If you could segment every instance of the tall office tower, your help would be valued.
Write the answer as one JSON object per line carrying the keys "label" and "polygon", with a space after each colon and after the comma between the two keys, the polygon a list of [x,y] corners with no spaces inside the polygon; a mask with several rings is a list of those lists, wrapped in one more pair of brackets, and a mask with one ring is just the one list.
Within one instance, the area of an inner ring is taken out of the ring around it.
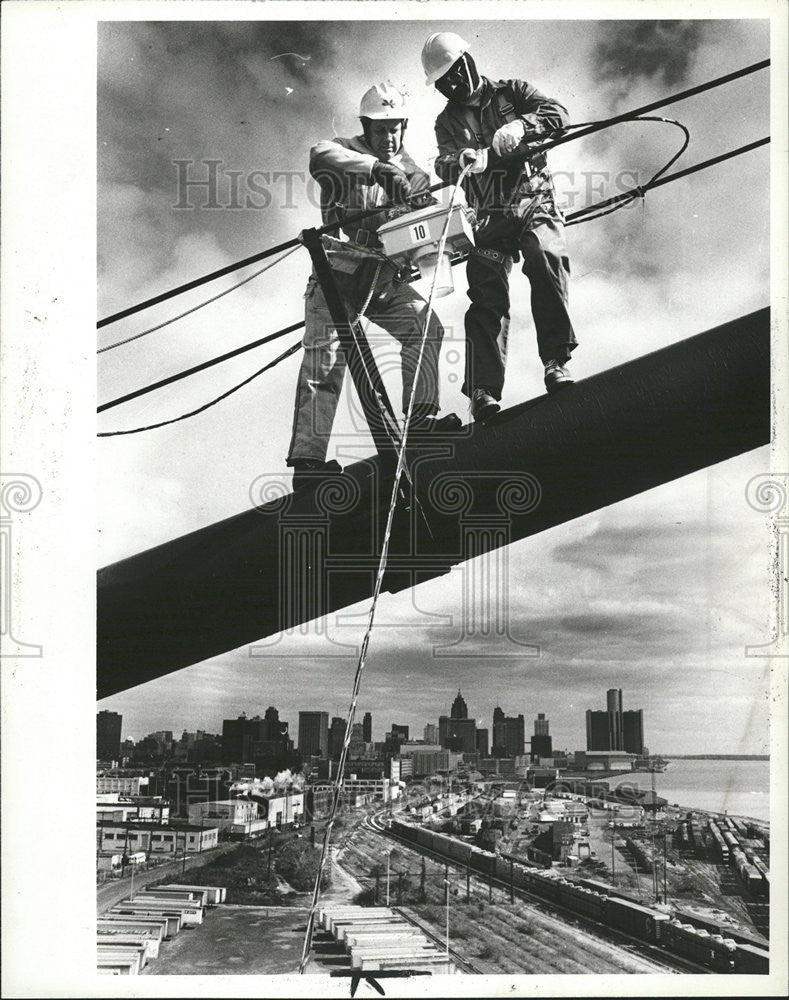
{"label": "tall office tower", "polygon": [[450,714],[450,718],[455,719],[468,719],[468,711],[466,703],[462,696],[461,692],[458,689],[458,693],[452,704]]}
{"label": "tall office tower", "polygon": [[438,740],[438,730],[436,725],[432,723],[427,723],[424,728],[423,739],[426,744],[435,745]]}
{"label": "tall office tower", "polygon": [[644,756],[644,736],[643,709],[624,711],[622,715],[623,727],[623,748],[626,752]]}
{"label": "tall office tower", "polygon": [[222,763],[227,765],[250,763],[254,762],[254,743],[266,739],[267,721],[257,716],[248,719],[243,712],[236,720],[223,720],[222,741]]}
{"label": "tall office tower", "polygon": [[400,725],[393,723],[391,727],[391,733],[392,741],[396,741],[401,743],[409,741],[409,726],[405,725]]}
{"label": "tall office tower", "polygon": [[598,711],[586,710],[586,749],[589,751],[601,751],[610,750],[609,741],[608,713],[604,711]]}
{"label": "tall office tower", "polygon": [[639,755],[643,754],[644,740],[643,709],[622,711],[622,693],[621,689],[608,689],[606,711],[586,711],[587,750],[610,751],[622,751]]}
{"label": "tall office tower", "polygon": [[120,760],[120,752],[122,715],[111,711],[103,710],[96,715],[96,755],[98,760],[107,761]]}
{"label": "tall office tower", "polygon": [[609,689],[607,692],[607,706],[609,737],[609,745],[606,749],[617,751],[623,750],[622,689]]}
{"label": "tall office tower", "polygon": [[363,721],[363,738],[365,743],[372,743],[372,716],[369,711],[364,714]]}
{"label": "tall office tower", "polygon": [[516,717],[505,717],[501,707],[496,707],[493,714],[493,755],[500,757],[512,757],[522,755],[524,751],[525,737],[525,722],[524,717],[521,713]]}
{"label": "tall office tower", "polygon": [[298,748],[305,759],[310,756],[318,755],[325,758],[328,754],[328,712],[299,711]]}
{"label": "tall office tower", "polygon": [[476,752],[476,720],[468,718],[448,718],[445,741],[446,748],[457,752],[470,753]]}
{"label": "tall office tower", "polygon": [[505,719],[506,733],[505,741],[506,757],[513,757],[522,755],[524,751],[525,741],[525,720],[523,714],[520,714],[516,717],[508,717]]}
{"label": "tall office tower", "polygon": [[346,731],[346,720],[341,717],[333,717],[329,728],[328,739],[328,752],[330,757],[334,759],[338,759],[341,753]]}
{"label": "tall office tower", "polygon": [[495,706],[493,713],[492,736],[492,752],[494,756],[505,756],[506,732],[505,716],[503,711],[499,706]]}
{"label": "tall office tower", "polygon": [[485,758],[489,757],[489,732],[487,728],[478,728],[476,732],[475,740],[476,744],[476,750],[480,757]]}
{"label": "tall office tower", "polygon": [[549,733],[549,722],[544,713],[539,713],[534,722],[534,734],[531,739],[531,758],[536,759],[543,757],[550,757],[552,754],[552,739]]}
{"label": "tall office tower", "polygon": [[280,720],[278,710],[271,705],[264,714],[264,723],[265,739],[270,741],[283,739],[288,737],[288,723]]}

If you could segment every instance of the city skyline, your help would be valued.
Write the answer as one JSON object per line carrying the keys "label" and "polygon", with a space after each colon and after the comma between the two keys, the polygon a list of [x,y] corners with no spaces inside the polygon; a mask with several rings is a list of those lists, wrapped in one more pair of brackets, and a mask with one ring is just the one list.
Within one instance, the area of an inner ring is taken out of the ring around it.
{"label": "city skyline", "polygon": [[[594,748],[587,746],[586,712],[594,711],[594,704],[580,710],[575,723],[567,722],[563,728],[557,726],[555,715],[541,705],[519,711],[517,706],[495,704],[487,717],[473,714],[473,700],[462,694],[462,700],[467,707],[472,702],[466,717],[474,722],[477,730],[484,729],[489,732],[490,746],[494,746],[494,717],[496,708],[501,708],[505,718],[513,721],[521,714],[524,718],[524,736],[527,747],[533,733],[539,733],[541,728],[550,726],[550,736],[554,749],[571,751]],[[441,712],[436,719],[406,721],[402,712],[395,712],[397,717],[393,718],[365,707],[357,712],[353,725],[362,727],[362,716],[372,715],[372,742],[383,742],[385,735],[395,726],[405,726],[410,729],[410,740],[421,740],[426,725],[435,725],[437,734],[439,730],[438,719],[449,718],[449,710]],[[300,731],[300,719],[305,716],[326,715],[326,725],[338,717],[345,723],[346,715],[329,713],[324,710],[299,706],[295,711],[295,717],[291,720],[273,700],[264,708],[244,708],[234,718],[246,717],[248,721],[267,718],[273,707],[279,714],[279,721],[287,726],[297,748],[302,749],[297,735]],[[173,733],[174,739],[179,739],[181,733],[200,730],[221,736],[223,728],[232,717],[226,715],[213,727],[202,719],[199,724],[179,726],[168,724],[165,728]],[[645,734],[642,740],[652,754],[694,752],[677,746],[655,745],[650,741],[651,719],[647,711],[642,723]],[[127,725],[125,715],[120,711],[123,721],[121,739],[139,740],[158,730],[152,729],[134,734]],[[629,704],[635,704],[638,699],[635,693],[627,691],[626,696]],[[599,693],[598,702],[611,694],[614,688]],[[572,730],[576,739],[563,738],[562,734]],[[765,749],[741,752],[763,753],[768,750],[765,742]],[[727,752],[708,749],[697,752]],[[121,702],[124,696],[117,696],[113,701]],[[458,692],[451,706],[457,705]]]}

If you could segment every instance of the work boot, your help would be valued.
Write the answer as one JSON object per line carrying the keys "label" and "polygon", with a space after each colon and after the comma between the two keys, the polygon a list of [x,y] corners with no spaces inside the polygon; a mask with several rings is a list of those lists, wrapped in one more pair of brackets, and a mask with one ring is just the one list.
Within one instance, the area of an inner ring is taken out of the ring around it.
{"label": "work boot", "polygon": [[293,493],[301,493],[310,491],[322,484],[327,482],[334,476],[342,474],[342,468],[337,461],[324,462],[314,459],[294,459],[293,464]]}
{"label": "work boot", "polygon": [[475,422],[484,422],[502,409],[499,404],[486,388],[482,387],[478,387],[473,390],[471,398],[471,414]]}
{"label": "work boot", "polygon": [[574,384],[574,380],[566,369],[567,361],[551,360],[545,364],[544,383],[549,394],[566,386]]}
{"label": "work boot", "polygon": [[416,440],[435,435],[450,434],[458,431],[462,426],[462,422],[456,414],[450,413],[440,418],[433,414],[420,414],[414,413],[409,424],[409,440]]}

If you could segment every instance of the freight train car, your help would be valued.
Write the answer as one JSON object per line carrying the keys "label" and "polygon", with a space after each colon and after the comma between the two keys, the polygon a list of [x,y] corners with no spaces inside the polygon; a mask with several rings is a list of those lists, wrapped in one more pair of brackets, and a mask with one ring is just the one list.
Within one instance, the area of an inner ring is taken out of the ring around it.
{"label": "freight train car", "polygon": [[473,869],[484,874],[495,875],[497,855],[493,853],[473,846],[471,853],[471,859],[470,864]]}
{"label": "freight train car", "polygon": [[744,931],[732,928],[728,924],[700,916],[695,913],[676,908],[672,912],[672,916],[684,924],[689,924],[695,927],[705,929],[711,934],[719,934],[726,938],[730,938],[738,944],[742,943],[764,948],[764,942],[757,937]]}
{"label": "freight train car", "polygon": [[709,828],[712,835],[716,850],[721,860],[725,863],[729,864],[729,849],[717,825],[712,821],[710,821]]}
{"label": "freight train car", "polygon": [[735,957],[735,971],[739,974],[769,974],[769,952],[765,949],[751,944],[738,944]]}
{"label": "freight train car", "polygon": [[734,971],[737,946],[735,942],[720,935],[712,935],[705,929],[682,923],[676,919],[672,919],[661,929],[663,946],[672,952],[688,958],[718,972],[726,973]]}
{"label": "freight train car", "polygon": [[560,880],[558,887],[558,901],[575,912],[581,913],[596,920],[603,920],[604,910],[608,897],[592,890],[565,880]]}
{"label": "freight train car", "polygon": [[636,902],[613,896],[608,896],[605,902],[603,910],[606,923],[628,933],[650,942],[661,941],[662,926],[670,921],[669,915]]}

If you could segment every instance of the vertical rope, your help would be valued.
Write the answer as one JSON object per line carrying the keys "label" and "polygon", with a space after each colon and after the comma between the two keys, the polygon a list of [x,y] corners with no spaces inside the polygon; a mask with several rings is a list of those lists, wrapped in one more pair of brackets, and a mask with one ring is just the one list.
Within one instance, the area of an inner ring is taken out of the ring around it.
{"label": "vertical rope", "polygon": [[[412,387],[401,440],[399,445],[397,463],[373,595],[368,615],[368,621],[355,674],[345,733],[332,796],[329,815],[325,829],[320,858],[306,930],[299,970],[299,974],[304,974],[313,939],[315,918],[320,896],[321,883],[340,797],[361,682],[374,622],[376,609],[387,564],[393,518],[403,469],[408,432],[414,406],[417,385],[422,363],[427,333],[432,316],[434,295],[438,276],[437,267],[430,290]],[[453,189],[443,231],[438,245],[437,264],[444,253],[452,211],[461,185],[470,169],[471,163],[461,171]]]}

